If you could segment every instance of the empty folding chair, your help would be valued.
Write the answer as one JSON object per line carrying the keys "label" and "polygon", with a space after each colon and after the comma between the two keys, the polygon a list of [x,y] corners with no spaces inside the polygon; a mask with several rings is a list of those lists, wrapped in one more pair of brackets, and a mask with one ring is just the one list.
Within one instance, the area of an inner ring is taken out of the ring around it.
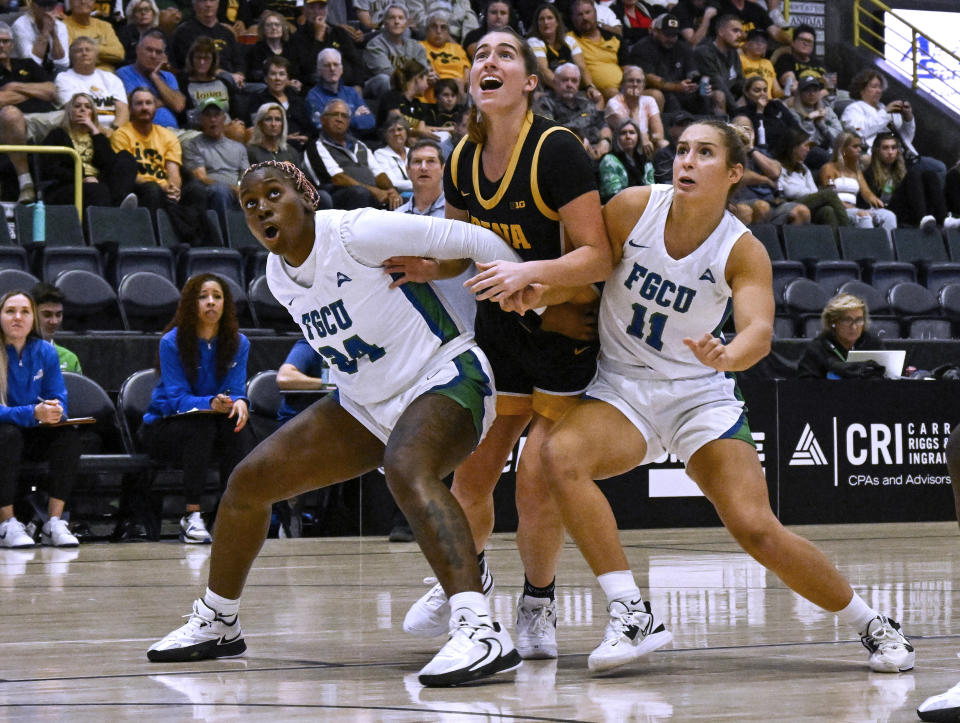
{"label": "empty folding chair", "polygon": [[817,262],[814,266],[813,279],[832,295],[836,292],[839,287],[848,281],[860,279],[860,268],[856,262],[843,260],[826,260]]}
{"label": "empty folding chair", "polygon": [[212,273],[224,278],[229,279],[242,288],[244,284],[243,271],[243,258],[239,251],[233,249],[210,247],[194,247],[186,250],[181,254],[178,263],[178,275],[181,287],[187,279],[201,273]]}
{"label": "empty folding chair", "polygon": [[781,242],[779,236],[779,231],[777,226],[773,224],[764,224],[762,223],[749,226],[749,231],[764,245],[772,262],[784,259],[784,255]]}
{"label": "empty folding chair", "polygon": [[248,290],[248,297],[250,305],[259,327],[273,329],[277,331],[298,331],[298,327],[293,322],[287,310],[279,301],[275,299],[268,287],[266,276],[259,276],[250,283]]}
{"label": "empty folding chair", "polygon": [[773,281],[773,289],[775,301],[778,308],[783,308],[783,291],[786,285],[791,281],[798,278],[805,278],[805,269],[803,263],[799,261],[789,260],[772,261]]}
{"label": "empty folding chair", "polygon": [[35,284],[39,282],[39,279],[27,271],[16,269],[2,269],[0,272],[0,296],[10,291],[19,290],[29,292]]}
{"label": "empty folding chair", "polygon": [[276,381],[277,370],[264,370],[253,376],[247,383],[246,394],[250,404],[250,415],[249,419],[253,433],[257,441],[261,441],[275,431],[280,425],[277,415],[282,401],[282,395]]}
{"label": "empty folding chair", "polygon": [[774,337],[777,339],[787,339],[796,338],[795,320],[791,317],[783,315],[777,314],[774,320]]}
{"label": "empty folding chair", "polygon": [[173,317],[180,299],[180,292],[167,278],[148,271],[140,271],[125,275],[118,288],[118,301],[125,328],[132,331],[149,332],[161,331]]}
{"label": "empty folding chair", "polygon": [[901,329],[905,337],[909,332],[909,325],[916,318],[940,318],[940,303],[938,297],[932,292],[920,284],[909,282],[901,282],[890,288],[887,295],[891,310],[901,320]]}
{"label": "empty folding chair", "polygon": [[49,247],[44,249],[40,265],[42,279],[50,283],[55,283],[57,277],[63,272],[77,269],[84,270],[102,277],[104,273],[102,258],[97,248],[89,246],[65,246],[61,247]]}
{"label": "empty folding chair", "polygon": [[866,229],[855,227],[839,227],[838,232],[842,257],[846,260],[855,262],[860,266],[861,272],[860,278],[879,287],[881,294],[885,294],[888,287],[900,280],[916,280],[916,269],[912,264],[896,260],[892,242],[886,230],[879,228]]}
{"label": "empty folding chair", "polygon": [[[44,247],[67,246],[82,246],[86,244],[76,207],[72,205],[45,205],[44,209],[45,219],[44,224],[45,230]],[[33,236],[34,222],[34,205],[17,205],[14,213],[16,233],[19,245],[29,248],[35,245]]]}
{"label": "empty folding chair", "polygon": [[784,303],[786,310],[799,324],[798,328],[803,329],[807,319],[811,318],[818,319],[830,296],[820,285],[810,279],[802,278],[789,282],[784,289]]}
{"label": "empty folding chair", "polygon": [[947,319],[920,318],[912,320],[909,323],[907,338],[911,339],[930,340],[946,340],[952,338],[951,331],[951,322]]}
{"label": "empty folding chair", "polygon": [[[13,269],[23,271],[29,271],[27,253],[23,247],[15,246],[6,246],[0,245],[0,269]],[[0,222],[0,226],[5,226],[5,223]]]}
{"label": "empty folding chair", "polygon": [[171,248],[161,246],[136,248],[132,247],[122,247],[117,250],[111,277],[116,288],[118,288],[123,279],[130,274],[138,272],[150,272],[161,276],[173,284],[175,280],[175,270],[174,255]]}
{"label": "empty folding chair", "polygon": [[946,241],[950,260],[955,261],[960,261],[960,229],[946,229],[945,232]]}
{"label": "empty folding chair", "polygon": [[88,233],[91,245],[100,246],[107,245],[119,247],[152,247],[157,245],[149,210],[142,207],[131,208],[111,207],[91,207],[86,210]]}
{"label": "empty folding chair", "polygon": [[882,339],[898,339],[903,338],[900,322],[895,318],[891,317],[877,318],[871,316],[870,325],[870,329],[874,334]]}
{"label": "empty folding chair", "polygon": [[54,283],[64,294],[64,330],[102,330],[121,331],[123,327],[116,294],[110,285],[101,277],[84,270],[70,270],[60,274]]}

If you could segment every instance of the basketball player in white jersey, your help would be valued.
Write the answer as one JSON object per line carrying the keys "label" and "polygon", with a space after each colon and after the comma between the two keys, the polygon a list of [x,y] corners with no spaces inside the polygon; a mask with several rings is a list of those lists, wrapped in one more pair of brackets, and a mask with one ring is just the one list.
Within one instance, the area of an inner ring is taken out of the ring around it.
{"label": "basketball player in white jersey", "polygon": [[[877,672],[902,672],[913,668],[915,652],[897,623],[868,606],[816,546],[783,528],[769,506],[767,486],[731,372],[747,369],[769,353],[774,313],[771,264],[762,244],[726,210],[729,192],[742,177],[746,153],[735,131],[725,123],[709,121],[692,124],[679,140],[672,186],[630,187],[611,200],[603,211],[614,252],[615,269],[603,290],[599,323],[601,349],[597,373],[582,402],[562,418],[544,445],[543,459],[566,525],[606,594],[610,619],[602,643],[589,655],[588,669],[601,672],[623,665],[669,642],[672,637],[641,596],[623,550],[610,504],[594,481],[620,474],[669,452],[686,462],[686,471],[713,504],[725,526],[745,550],[798,593],[853,626],[870,653],[869,666]],[[737,334],[726,346],[717,335],[732,310]],[[501,292],[487,280],[485,294],[495,297]]]}
{"label": "basketball player in white jersey", "polygon": [[489,363],[464,326],[432,284],[407,283],[399,286],[384,272],[383,261],[396,253],[442,259],[515,260],[519,258],[493,233],[478,226],[442,219],[369,210],[315,212],[317,192],[293,164],[270,161],[250,167],[241,181],[239,199],[252,232],[271,253],[266,270],[271,292],[290,312],[309,343],[328,362],[337,391],[312,405],[255,448],[232,473],[218,512],[206,593],[196,601],[188,622],[149,648],[148,657],[153,662],[179,662],[240,655],[246,650],[237,617],[241,590],[265,537],[272,503],[352,478],[382,466],[391,491],[450,600],[450,634],[444,647],[419,673],[420,682],[429,686],[457,685],[518,667],[522,662],[507,632],[492,620],[487,599],[483,596],[470,529],[462,510],[442,481],[474,448],[493,421],[495,393]]}

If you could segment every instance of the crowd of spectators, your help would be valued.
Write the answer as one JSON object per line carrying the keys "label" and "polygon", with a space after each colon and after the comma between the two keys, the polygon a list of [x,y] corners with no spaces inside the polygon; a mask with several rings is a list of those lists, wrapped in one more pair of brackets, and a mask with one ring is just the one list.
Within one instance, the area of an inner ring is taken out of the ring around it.
{"label": "crowd of spectators", "polygon": [[[412,192],[404,171],[405,148],[422,138],[438,141],[446,154],[461,135],[469,100],[466,85],[473,46],[485,31],[508,26],[527,36],[537,57],[540,80],[534,109],[577,133],[612,188],[666,179],[675,116],[746,117],[752,127],[751,174],[731,209],[747,222],[865,224],[886,228],[934,223],[950,227],[960,224],[960,172],[931,157],[918,155],[912,144],[917,129],[913,108],[904,100],[883,100],[888,82],[876,68],[863,69],[844,87],[816,54],[816,31],[807,25],[789,26],[776,2],[761,0],[573,0],[567,3],[448,0],[306,0],[303,4],[180,0],[161,11],[153,0],[133,0],[125,6],[82,0],[61,5],[52,0],[34,0],[24,11],[0,16],[0,142],[62,144],[79,150],[84,161],[84,205],[139,205],[167,210],[183,243],[200,244],[196,214],[212,208],[221,217],[236,204],[236,177],[248,161],[287,160],[299,165],[324,192],[325,206],[397,208]],[[44,163],[40,179],[33,179],[24,156],[11,153],[20,203],[37,199],[36,180],[52,184],[47,201],[64,202],[71,184],[63,164]],[[870,166],[877,135],[891,133],[903,155],[905,169]],[[842,151],[852,166],[837,174],[838,140],[846,132],[860,138],[859,147],[847,136]],[[819,207],[796,209],[815,195]],[[138,172],[130,185],[131,157]]]}

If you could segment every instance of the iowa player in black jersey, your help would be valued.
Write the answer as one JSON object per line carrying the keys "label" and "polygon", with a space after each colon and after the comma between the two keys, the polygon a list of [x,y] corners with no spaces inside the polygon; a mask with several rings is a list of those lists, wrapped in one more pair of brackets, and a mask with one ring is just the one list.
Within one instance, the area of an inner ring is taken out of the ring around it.
{"label": "iowa player in black jersey", "polygon": [[[509,30],[487,33],[477,45],[469,82],[474,103],[468,137],[452,152],[445,171],[446,216],[491,228],[524,259],[524,263],[498,264],[479,274],[497,283],[496,302],[534,281],[551,285],[550,307],[541,315],[508,313],[490,300],[477,304],[476,339],[491,360],[498,392],[496,420],[484,441],[456,471],[452,489],[469,519],[479,555],[486,593],[493,585],[481,553],[495,521],[492,492],[510,452],[529,422],[527,441],[517,467],[518,546],[527,576],[518,607],[517,648],[525,658],[556,658],[554,575],[564,532],[560,517],[541,472],[540,446],[548,431],[585,388],[595,372],[597,295],[589,285],[606,278],[611,269],[611,251],[601,215],[601,206],[592,164],[575,134],[530,112],[531,94],[537,85],[536,60],[525,41]],[[447,614],[444,591],[437,586],[421,598],[406,615],[404,630],[423,636],[443,634]],[[411,280],[421,280],[411,266]]]}

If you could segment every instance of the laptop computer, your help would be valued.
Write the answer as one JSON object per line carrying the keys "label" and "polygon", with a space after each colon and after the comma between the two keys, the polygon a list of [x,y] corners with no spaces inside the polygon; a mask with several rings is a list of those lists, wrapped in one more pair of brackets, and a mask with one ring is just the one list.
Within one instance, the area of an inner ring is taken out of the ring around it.
{"label": "laptop computer", "polygon": [[902,378],[902,372],[904,367],[906,354],[906,350],[852,350],[848,353],[847,362],[860,362],[870,360],[874,361],[883,366],[885,370],[884,378],[897,379]]}

